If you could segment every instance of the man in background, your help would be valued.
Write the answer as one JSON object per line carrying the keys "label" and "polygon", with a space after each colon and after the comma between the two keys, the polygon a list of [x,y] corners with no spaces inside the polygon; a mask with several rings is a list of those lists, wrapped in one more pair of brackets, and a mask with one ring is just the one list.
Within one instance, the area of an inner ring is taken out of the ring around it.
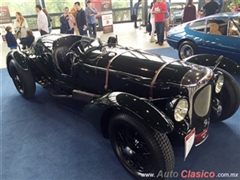
{"label": "man in background", "polygon": [[76,16],[76,21],[78,28],[80,36],[81,35],[86,35],[87,37],[87,24],[85,12],[81,7],[80,4],[80,2],[76,2],[75,1],[74,6],[77,11]]}
{"label": "man in background", "polygon": [[217,2],[219,7],[217,13],[221,13],[223,6],[223,1],[225,0],[216,0],[216,2]]}
{"label": "man in background", "polygon": [[204,11],[205,9],[205,17],[208,16],[213,15],[217,13],[219,6],[218,8],[218,4],[215,0],[211,0],[205,4],[202,8]]}
{"label": "man in background", "polygon": [[41,36],[49,33],[48,22],[47,16],[45,14],[42,10],[42,9],[41,5],[36,5],[36,11],[38,14],[37,19],[38,31],[40,32]]}
{"label": "man in background", "polygon": [[134,27],[137,28],[138,28],[137,23],[138,14],[139,6],[141,5],[142,1],[143,0],[138,0],[138,2],[134,4],[133,10],[134,20]]}
{"label": "man in background", "polygon": [[88,24],[89,36],[95,38],[96,38],[96,16],[98,13],[96,9],[96,8],[93,7],[91,1],[87,1],[87,6],[86,11],[85,9]]}
{"label": "man in background", "polygon": [[164,37],[164,33],[165,21],[164,14],[167,13],[167,9],[166,4],[163,3],[163,0],[157,0],[157,3],[155,3],[152,9],[152,13],[154,14],[156,30],[157,36],[157,40],[156,44],[159,44],[161,46],[163,45]]}
{"label": "man in background", "polygon": [[169,2],[166,2],[166,0],[163,0],[163,3],[166,5],[167,9],[167,13],[164,14],[165,22],[164,20],[165,24],[165,29],[166,35],[167,37],[167,32],[169,31],[169,27],[170,13],[170,6]]}

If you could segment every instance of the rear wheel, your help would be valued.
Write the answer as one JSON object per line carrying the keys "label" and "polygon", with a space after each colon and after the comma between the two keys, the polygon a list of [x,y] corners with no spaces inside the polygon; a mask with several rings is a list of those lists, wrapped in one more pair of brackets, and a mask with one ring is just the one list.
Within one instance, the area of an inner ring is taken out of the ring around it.
{"label": "rear wheel", "polygon": [[216,68],[216,71],[220,71],[223,73],[224,77],[224,84],[222,89],[220,93],[216,95],[218,96],[217,97],[222,103],[222,113],[219,118],[210,121],[215,122],[217,122],[225,120],[232,116],[238,109],[240,104],[240,88],[237,82],[233,76],[224,70],[219,68]]}
{"label": "rear wheel", "polygon": [[14,63],[17,63],[13,60],[11,60],[8,65],[9,73],[11,77],[16,88],[21,95],[26,98],[30,98],[35,95],[36,87],[35,82],[31,72],[28,70],[24,70],[19,66]]}
{"label": "rear wheel", "polygon": [[197,54],[197,48],[195,44],[193,42],[189,41],[185,41],[181,43],[178,49],[178,54],[180,59],[184,59],[186,58],[194,55]]}
{"label": "rear wheel", "polygon": [[153,177],[160,179],[166,179],[162,175],[166,172],[173,171],[174,167],[174,154],[170,143],[166,134],[162,134],[151,129],[148,125],[144,125],[141,120],[132,116],[125,114],[120,114],[115,116],[110,120],[109,129],[109,135],[112,147],[116,156],[125,169],[136,179],[153,179]]}

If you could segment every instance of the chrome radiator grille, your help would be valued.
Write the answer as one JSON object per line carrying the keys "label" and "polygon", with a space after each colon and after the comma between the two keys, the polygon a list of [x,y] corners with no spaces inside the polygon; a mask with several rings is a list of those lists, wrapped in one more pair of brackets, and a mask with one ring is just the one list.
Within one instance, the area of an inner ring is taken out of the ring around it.
{"label": "chrome radiator grille", "polygon": [[209,85],[200,90],[201,92],[196,96],[194,104],[194,111],[199,117],[203,117],[206,116],[209,111],[210,107],[211,100],[212,88],[212,87],[213,86]]}

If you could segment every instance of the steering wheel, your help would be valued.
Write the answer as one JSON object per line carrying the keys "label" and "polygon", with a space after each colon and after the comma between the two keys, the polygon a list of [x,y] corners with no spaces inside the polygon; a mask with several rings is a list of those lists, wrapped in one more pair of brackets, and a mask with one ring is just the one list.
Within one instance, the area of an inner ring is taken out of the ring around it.
{"label": "steering wheel", "polygon": [[80,53],[84,54],[82,53],[84,53],[84,49],[81,43],[81,41],[76,41],[78,42],[73,43],[71,47],[70,45],[69,52],[73,50],[74,51],[77,49],[79,52]]}

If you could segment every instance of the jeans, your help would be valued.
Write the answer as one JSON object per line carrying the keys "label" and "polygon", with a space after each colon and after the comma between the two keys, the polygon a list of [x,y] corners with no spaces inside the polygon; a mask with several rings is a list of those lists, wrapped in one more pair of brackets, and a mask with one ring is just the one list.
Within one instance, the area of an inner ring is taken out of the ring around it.
{"label": "jeans", "polygon": [[96,38],[96,23],[92,24],[88,24],[89,36],[95,38]]}
{"label": "jeans", "polygon": [[157,39],[159,43],[163,43],[164,39],[164,32],[165,22],[155,22],[157,37]]}
{"label": "jeans", "polygon": [[49,33],[45,32],[47,31],[42,30],[40,30],[41,37],[42,36]]}
{"label": "jeans", "polygon": [[154,40],[154,35],[156,30],[155,26],[154,17],[152,17],[150,21],[152,25],[151,36],[151,40]]}
{"label": "jeans", "polygon": [[72,28],[72,29],[68,31],[68,34],[74,34],[74,28]]}
{"label": "jeans", "polygon": [[49,27],[49,33],[50,35],[52,31],[52,27]]}
{"label": "jeans", "polygon": [[86,30],[83,30],[83,26],[78,26],[79,34],[82,35],[88,36],[87,32],[87,28]]}

